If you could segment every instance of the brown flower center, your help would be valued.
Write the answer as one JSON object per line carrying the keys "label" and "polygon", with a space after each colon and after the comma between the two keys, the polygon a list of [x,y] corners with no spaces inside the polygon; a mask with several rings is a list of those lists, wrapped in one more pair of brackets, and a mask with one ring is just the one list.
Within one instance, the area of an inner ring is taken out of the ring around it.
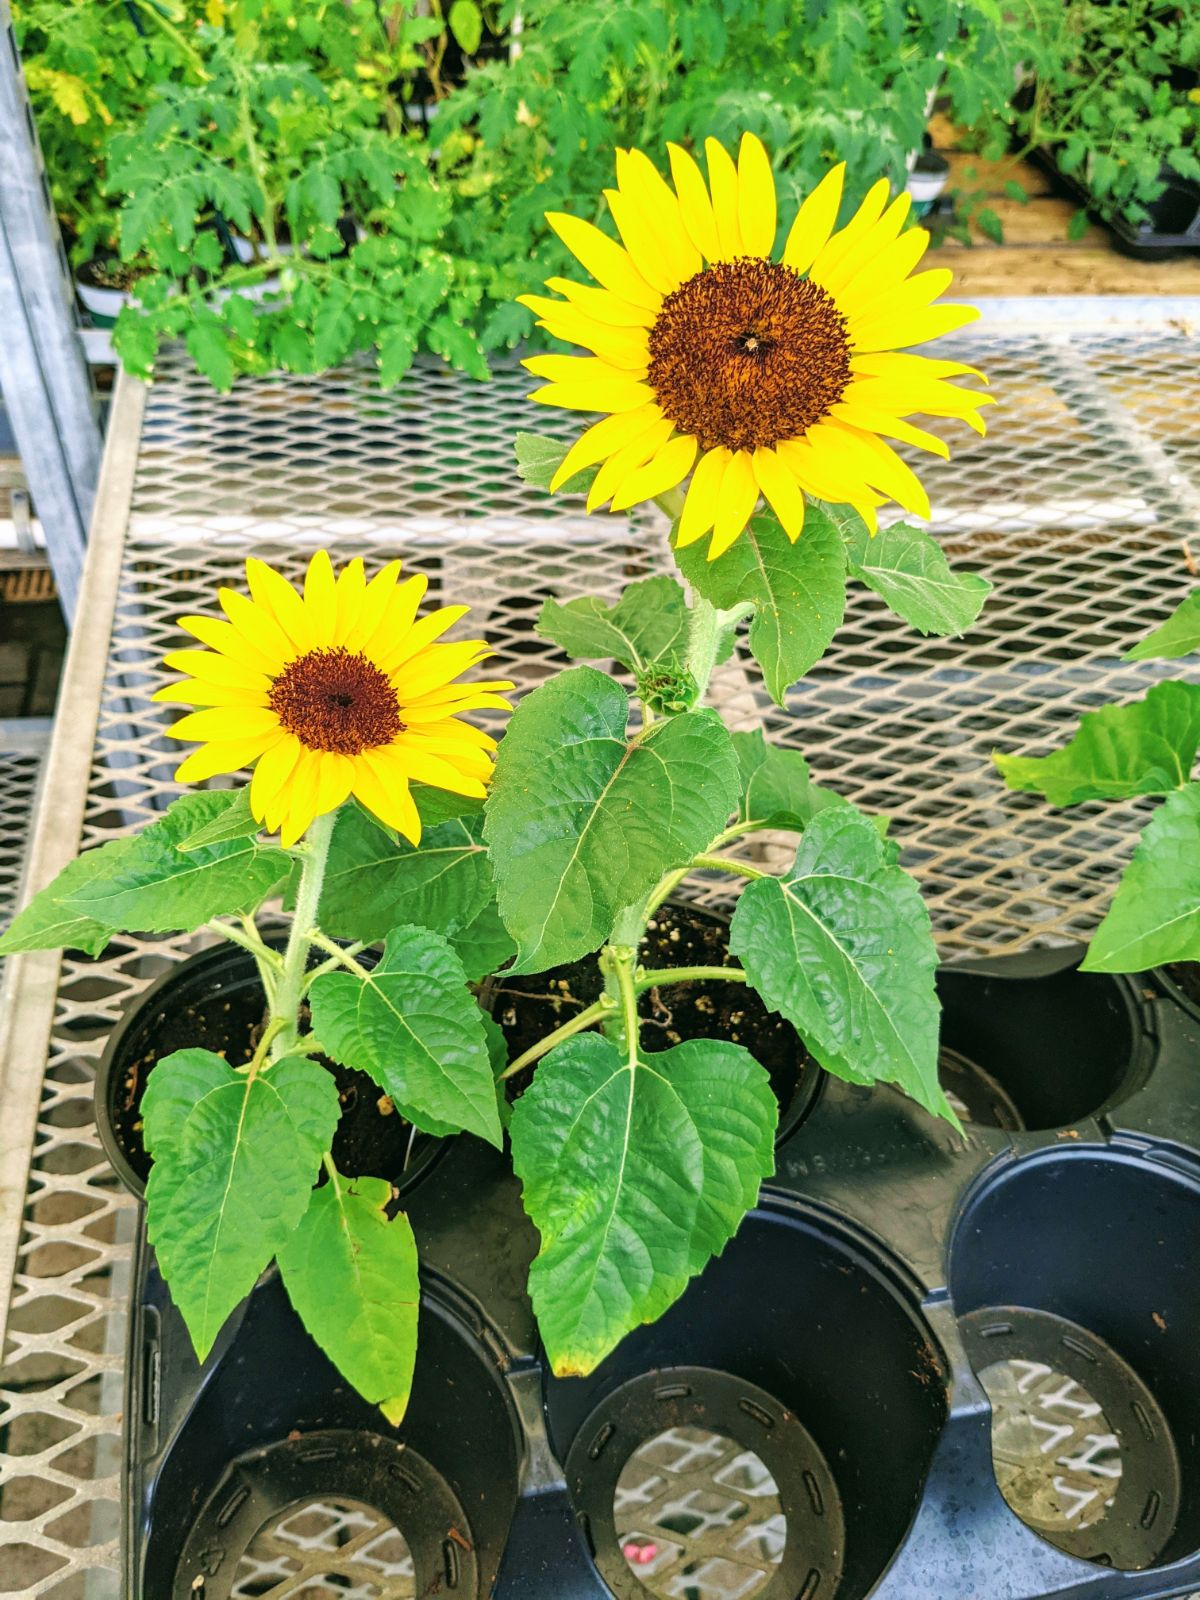
{"label": "brown flower center", "polygon": [[283,726],[308,749],[352,756],[389,743],[404,729],[396,694],[387,676],[364,655],[340,647],[312,650],[289,664],[272,683],[268,702]]}
{"label": "brown flower center", "polygon": [[649,335],[650,366],[647,378],[663,411],[679,430],[697,437],[703,449],[750,450],[800,436],[829,413],[845,391],[851,377],[845,319],[826,290],[779,263],[746,257],[714,264],[689,279],[665,299]]}

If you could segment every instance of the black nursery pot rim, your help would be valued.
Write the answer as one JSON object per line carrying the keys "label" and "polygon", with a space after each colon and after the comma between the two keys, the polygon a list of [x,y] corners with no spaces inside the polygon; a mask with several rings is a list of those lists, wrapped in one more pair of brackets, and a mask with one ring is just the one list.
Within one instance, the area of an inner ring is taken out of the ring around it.
{"label": "black nursery pot rim", "polygon": [[[175,961],[127,1005],[110,1032],[96,1070],[93,1101],[96,1128],[104,1152],[122,1185],[139,1201],[144,1200],[147,1181],[131,1161],[112,1114],[113,1101],[120,1090],[119,1076],[125,1065],[124,1053],[127,1041],[143,1020],[171,991],[196,986],[202,994],[208,969],[232,965],[234,971],[249,971],[254,958],[246,950],[224,941]],[[423,1135],[426,1140],[424,1159],[418,1158],[402,1177],[393,1179],[401,1189],[409,1188],[428,1168],[446,1141]],[[282,939],[268,931],[266,943],[282,947]],[[137,1091],[138,1102],[144,1090],[144,1081]]]}

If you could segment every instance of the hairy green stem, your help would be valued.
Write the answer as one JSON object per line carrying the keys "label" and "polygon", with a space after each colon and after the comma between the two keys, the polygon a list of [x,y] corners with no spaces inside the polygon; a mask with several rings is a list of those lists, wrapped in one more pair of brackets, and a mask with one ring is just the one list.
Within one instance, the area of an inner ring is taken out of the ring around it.
{"label": "hairy green stem", "polygon": [[502,1080],[510,1078],[534,1063],[569,1037],[592,1026],[613,1013],[613,1003],[606,995],[546,1036],[511,1062],[499,1076]]}
{"label": "hairy green stem", "polygon": [[323,883],[336,812],[330,812],[313,821],[298,852],[302,857],[302,868],[291,929],[271,1011],[283,1024],[275,1044],[275,1056],[286,1054],[299,1040],[299,1014],[309,951],[312,943],[311,932],[314,926]]}
{"label": "hairy green stem", "polygon": [[363,979],[370,977],[370,970],[353,958],[364,946],[360,944],[343,948],[314,926],[309,928],[308,937],[309,943],[327,952],[332,959],[323,964],[310,975],[314,977],[339,965],[344,967]]}
{"label": "hairy green stem", "polygon": [[632,1069],[637,1061],[640,1044],[640,1024],[637,1006],[638,993],[633,972],[633,957],[622,953],[617,960],[617,977],[621,1002],[621,1015],[627,1063]]}
{"label": "hairy green stem", "polygon": [[688,966],[644,970],[635,980],[635,986],[639,993],[653,987],[691,981],[727,981],[744,984],[748,981],[742,969],[735,967],[703,966],[688,967]]}
{"label": "hairy green stem", "polygon": [[717,854],[703,854],[693,858],[692,869],[719,870],[750,879],[759,879],[768,877],[772,874],[744,862]]}

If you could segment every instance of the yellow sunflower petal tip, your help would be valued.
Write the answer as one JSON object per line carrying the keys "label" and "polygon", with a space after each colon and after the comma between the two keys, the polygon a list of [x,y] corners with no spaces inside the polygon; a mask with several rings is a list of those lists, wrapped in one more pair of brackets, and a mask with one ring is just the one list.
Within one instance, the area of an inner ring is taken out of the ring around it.
{"label": "yellow sunflower petal tip", "polygon": [[[229,648],[218,630],[208,651],[174,653],[166,659],[193,675],[157,691],[154,698],[199,706],[170,728],[170,736],[200,745],[178,768],[181,782],[255,766],[250,801],[257,819],[279,829],[285,848],[295,843],[318,816],[334,809],[352,793],[385,824],[411,834],[415,811],[408,790],[410,780],[463,793],[484,793],[480,773],[490,773],[490,760],[478,731],[459,716],[479,707],[503,708],[503,701],[458,676],[492,652],[479,640],[446,645],[434,641],[468,609],[452,605],[417,622],[415,612],[424,584],[393,585],[400,563],[388,563],[392,589],[374,592],[357,557],[336,577],[327,551],[317,551],[309,563],[302,595],[258,557],[246,561],[253,598],[236,595],[246,628],[260,620],[264,636],[280,640],[279,657],[269,674],[248,658],[231,628]],[[327,633],[336,588],[337,633]],[[286,636],[275,607],[288,612]]]}
{"label": "yellow sunflower petal tip", "polygon": [[[936,300],[949,278],[942,269],[912,277],[924,240],[901,234],[909,203],[879,178],[841,230],[835,225],[847,163],[834,163],[801,207],[779,260],[774,259],[775,187],[768,151],[748,129],[739,140],[737,159],[713,136],[704,141],[708,179],[682,144],[667,144],[671,181],[649,171],[643,151],[617,151],[618,183],[630,182],[629,195],[653,193],[673,209],[647,229],[632,215],[629,254],[576,216],[549,212],[546,219],[588,271],[605,274],[598,288],[587,287],[587,317],[553,323],[554,332],[581,344],[592,360],[530,395],[537,403],[602,413],[572,452],[571,471],[555,474],[554,490],[585,465],[601,466],[588,509],[612,499],[614,511],[626,508],[634,487],[646,487],[640,498],[664,494],[689,476],[713,503],[724,482],[726,461],[770,448],[779,454],[772,471],[771,502],[784,506],[789,526],[797,526],[807,496],[871,508],[898,490],[915,504],[924,494],[888,440],[897,438],[942,455],[942,441],[904,420],[918,414],[959,419],[976,428],[984,398],[949,381],[975,370],[902,352],[977,319],[979,310]],[[759,500],[739,465],[723,513],[696,532],[703,507],[688,515],[689,542],[713,530],[709,555],[718,555],[743,531]],[[691,245],[646,255],[664,220]],[[583,291],[569,279],[554,278],[545,287],[569,296]],[[683,440],[695,448],[664,460],[662,453]],[[682,462],[675,484],[662,481]]]}

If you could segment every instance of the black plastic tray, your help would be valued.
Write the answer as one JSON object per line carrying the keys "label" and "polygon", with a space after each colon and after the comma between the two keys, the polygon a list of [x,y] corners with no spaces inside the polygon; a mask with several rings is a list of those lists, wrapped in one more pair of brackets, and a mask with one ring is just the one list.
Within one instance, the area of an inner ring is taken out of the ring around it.
{"label": "black plastic tray", "polygon": [[[776,1481],[790,1535],[782,1562],[755,1600],[983,1600],[1110,1600],[1187,1595],[1200,1584],[1200,1022],[1150,978],[1080,975],[1077,949],[942,969],[947,1083],[975,1115],[966,1144],[894,1090],[854,1088],[829,1077],[806,1120],[779,1146],[777,1174],[733,1241],[658,1324],[636,1331],[589,1379],[555,1380],[544,1369],[523,1281],[536,1244],[506,1158],[465,1136],[451,1143],[406,1199],[424,1261],[423,1323],[412,1407],[398,1431],[351,1392],[303,1333],[273,1272],[266,1274],[200,1370],[147,1247],[139,1247],[129,1351],[123,1595],[129,1600],[227,1600],[240,1557],[259,1528],[287,1507],[323,1497],[374,1507],[408,1538],[419,1594],[507,1600],[640,1600],[647,1594],[621,1553],[613,1523],[613,1485],[631,1449],[667,1426],[692,1424],[730,1435],[757,1453]],[[1090,1527],[1057,1529],[1053,1545],[1009,1510],[992,1469],[992,1410],[977,1374],[1016,1358],[1086,1387],[1119,1438],[1123,1470],[1108,1513]]]}

